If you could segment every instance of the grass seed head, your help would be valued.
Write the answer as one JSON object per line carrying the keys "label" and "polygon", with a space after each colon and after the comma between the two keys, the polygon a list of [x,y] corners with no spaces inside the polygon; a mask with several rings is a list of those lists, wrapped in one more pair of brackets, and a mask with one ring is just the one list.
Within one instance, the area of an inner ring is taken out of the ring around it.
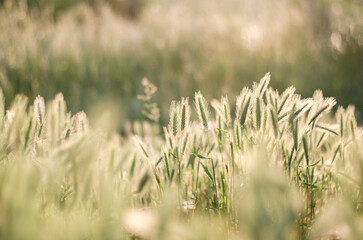
{"label": "grass seed head", "polygon": [[222,97],[221,101],[223,117],[224,122],[227,127],[229,127],[231,123],[231,119],[230,108],[229,101],[227,96],[223,96],[225,97]]}
{"label": "grass seed head", "polygon": [[169,117],[170,118],[169,125],[169,132],[172,133],[173,136],[176,137],[180,130],[180,109],[180,105],[179,101],[177,104],[175,101],[172,101],[170,108]]}
{"label": "grass seed head", "polygon": [[195,103],[199,119],[200,122],[202,127],[204,130],[208,130],[210,129],[209,116],[210,115],[209,112],[208,105],[205,99],[201,93],[200,91],[196,93],[195,94]]}
{"label": "grass seed head", "polygon": [[183,98],[181,99],[180,116],[180,128],[181,132],[182,132],[189,127],[190,116],[190,112],[189,99],[187,98]]}
{"label": "grass seed head", "polygon": [[38,95],[35,99],[33,109],[34,107],[34,115],[36,118],[40,126],[41,125],[42,125],[45,119],[44,120],[45,114],[45,105],[44,98]]}

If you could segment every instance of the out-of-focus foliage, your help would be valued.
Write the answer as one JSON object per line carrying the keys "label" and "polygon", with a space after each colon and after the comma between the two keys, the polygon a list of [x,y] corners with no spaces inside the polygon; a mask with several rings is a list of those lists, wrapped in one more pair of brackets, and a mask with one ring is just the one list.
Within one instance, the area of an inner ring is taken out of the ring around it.
{"label": "out-of-focus foliage", "polygon": [[84,3],[86,3],[97,11],[101,4],[108,4],[116,13],[132,19],[137,18],[140,14],[144,5],[145,5],[145,0],[0,0],[0,7],[8,9],[25,8],[28,13],[32,13],[40,16],[44,12],[50,12],[51,16],[56,17],[60,16],[65,12],[78,5]]}
{"label": "out-of-focus foliage", "polygon": [[[0,84],[9,103],[18,92],[33,97],[41,93],[48,100],[60,90],[71,104],[72,110],[89,109],[95,102],[105,98],[112,99],[123,106],[123,110],[131,119],[140,118],[140,105],[135,97],[141,91],[139,81],[146,76],[160,88],[156,101],[161,106],[162,122],[166,122],[167,103],[176,97],[185,96],[191,97],[193,92],[202,89],[207,97],[225,94],[237,95],[240,87],[250,83],[264,72],[274,72],[275,79],[273,86],[281,90],[292,84],[296,86],[303,96],[312,96],[314,89],[322,88],[328,96],[335,96],[341,105],[355,104],[358,112],[362,112],[363,78],[363,19],[363,5],[358,1],[310,1],[306,0],[269,2],[264,0],[252,1],[215,0],[209,1],[128,1],[124,0],[44,1],[6,1],[2,3],[0,18],[1,35],[0,40]],[[132,20],[125,16],[138,16]]]}
{"label": "out-of-focus foliage", "polygon": [[[122,136],[112,132],[109,125],[101,122],[104,115],[100,109],[101,120],[92,124],[83,111],[73,115],[69,113],[62,94],[58,94],[53,100],[47,103],[39,95],[28,107],[28,99],[21,95],[16,96],[10,107],[5,110],[2,92],[0,94],[0,239],[21,239],[218,239],[362,239],[363,129],[357,126],[352,105],[346,109],[339,107],[334,117],[329,113],[336,102],[334,98],[324,98],[321,91],[316,91],[312,98],[303,99],[292,86],[281,93],[269,87],[270,75],[267,74],[250,88],[244,87],[233,105],[229,104],[228,96],[208,102],[201,92],[195,93],[194,106],[185,98],[170,104],[170,121],[161,134],[158,124],[147,122],[134,122],[129,127],[129,134]],[[192,117],[196,111],[199,121]],[[109,104],[102,109],[109,109]]]}

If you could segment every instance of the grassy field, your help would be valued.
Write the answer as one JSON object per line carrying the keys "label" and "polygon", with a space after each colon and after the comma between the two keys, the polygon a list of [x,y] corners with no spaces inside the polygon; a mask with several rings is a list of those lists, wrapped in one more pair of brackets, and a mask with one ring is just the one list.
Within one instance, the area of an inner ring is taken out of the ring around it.
{"label": "grassy field", "polygon": [[363,6],[359,1],[257,0],[172,0],[0,0],[0,240],[153,239],[191,239],[304,240],[363,239],[363,100]]}
{"label": "grassy field", "polygon": [[[244,88],[235,100],[223,96],[208,102],[200,91],[192,99],[184,98],[170,103],[169,123],[161,129],[157,123],[147,121],[130,124],[126,136],[121,136],[111,131],[112,127],[102,122],[113,118],[101,116],[97,126],[90,124],[84,111],[71,116],[61,93],[47,103],[39,96],[29,101],[24,95],[18,95],[5,112],[3,93],[0,98],[0,239],[237,239],[362,239],[363,131],[357,125],[352,105],[345,109],[340,106],[334,116],[331,111],[336,102],[334,98],[324,98],[321,91],[316,91],[312,98],[301,98],[292,86],[280,93],[269,86],[270,74],[266,74],[259,82]],[[156,89],[148,80],[143,79],[144,94],[138,97],[146,103],[144,111],[147,117],[156,120],[159,112],[152,107],[152,97]]]}

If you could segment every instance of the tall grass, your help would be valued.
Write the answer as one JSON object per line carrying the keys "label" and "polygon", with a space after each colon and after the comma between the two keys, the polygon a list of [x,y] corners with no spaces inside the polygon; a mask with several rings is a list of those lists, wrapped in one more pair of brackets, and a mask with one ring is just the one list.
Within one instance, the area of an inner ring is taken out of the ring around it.
{"label": "tall grass", "polygon": [[[216,111],[210,111],[208,102],[199,91],[195,96],[195,109],[192,110],[187,97],[171,103],[169,125],[164,128],[164,134],[157,133],[158,125],[154,123],[133,124],[132,135],[123,137],[117,134],[105,134],[101,129],[90,126],[85,113],[70,114],[61,93],[55,99],[47,103],[39,95],[30,106],[26,97],[19,94],[5,112],[2,92],[0,100],[1,127],[0,144],[0,239],[239,239],[361,239],[362,233],[363,140],[362,129],[357,126],[354,114],[354,107],[340,108],[334,117],[329,113],[335,104],[334,98],[324,98],[321,91],[316,91],[312,98],[302,99],[292,86],[282,93],[269,87],[270,75],[266,74],[259,83],[255,83],[252,88],[244,88],[236,101],[236,106],[230,106],[227,95],[210,103]],[[198,120],[190,118],[191,112],[198,113]],[[235,108],[235,115],[229,112]]]}

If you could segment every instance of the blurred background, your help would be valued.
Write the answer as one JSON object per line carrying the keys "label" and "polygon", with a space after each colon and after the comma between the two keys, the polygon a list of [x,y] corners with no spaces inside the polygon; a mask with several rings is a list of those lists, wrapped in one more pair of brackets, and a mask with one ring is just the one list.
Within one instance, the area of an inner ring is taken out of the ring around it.
{"label": "blurred background", "polygon": [[231,100],[247,85],[259,80],[266,72],[271,72],[272,78],[271,85],[281,91],[293,84],[304,97],[310,97],[317,88],[322,89],[325,96],[334,96],[340,105],[355,104],[358,116],[362,123],[363,102],[363,0],[280,0],[276,1],[258,0],[65,0],[0,0],[0,83],[8,106],[16,94],[23,93],[33,100],[38,93],[49,100],[62,91],[72,112],[83,110],[90,111],[104,102],[117,105],[120,118],[132,120],[143,118],[141,111],[143,104],[136,96],[143,92],[142,78],[146,77],[159,89],[153,98],[161,110],[161,124],[166,122],[170,101],[185,96],[192,97],[195,91],[201,90],[207,99],[218,98],[228,93]]}

